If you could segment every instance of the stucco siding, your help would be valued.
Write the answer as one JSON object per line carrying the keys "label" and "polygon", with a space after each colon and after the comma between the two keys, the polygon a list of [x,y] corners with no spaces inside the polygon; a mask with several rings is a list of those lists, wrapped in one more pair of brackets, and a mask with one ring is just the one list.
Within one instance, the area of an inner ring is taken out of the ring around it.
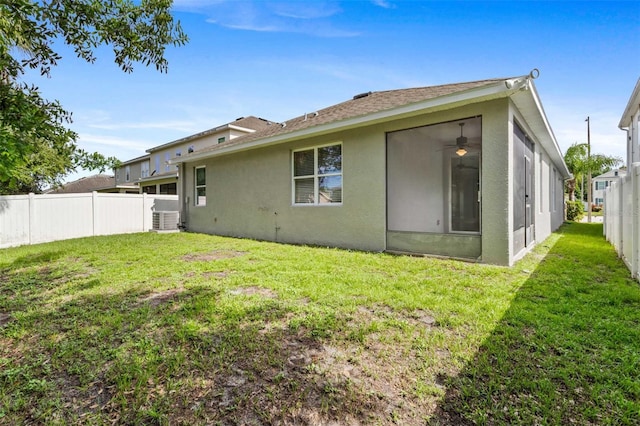
{"label": "stucco siding", "polygon": [[[514,254],[513,215],[513,138],[514,120],[527,132],[534,144],[533,170],[535,199],[533,216],[535,241],[540,242],[561,224],[563,219],[562,176],[560,172],[552,173],[555,167],[516,107],[508,98],[503,98],[449,109],[444,108],[421,115],[389,121],[361,128],[332,133],[267,147],[253,149],[185,163],[181,175],[184,192],[182,196],[182,215],[189,231],[292,243],[311,244],[380,251],[388,248],[387,241],[400,241],[410,252],[413,244],[424,244],[426,239],[387,234],[386,133],[472,117],[482,116],[481,193],[481,233],[473,239],[473,250],[445,253],[452,256],[472,257],[479,249],[481,262],[510,265],[530,247]],[[292,205],[292,151],[327,144],[342,143],[342,203],[338,205]],[[194,167],[206,167],[206,206],[195,206]],[[458,243],[452,243],[453,251]]]}
{"label": "stucco siding", "polygon": [[[187,227],[192,231],[293,243],[312,244],[380,251],[385,249],[385,190],[384,167],[384,132],[379,129],[369,129],[331,135],[210,159],[201,163],[188,163],[185,168],[187,203],[189,213]],[[291,150],[327,144],[335,142],[342,142],[343,192],[343,201],[341,205],[307,206],[292,206]],[[205,206],[197,207],[193,205],[193,171],[195,166],[206,166],[207,197]]]}

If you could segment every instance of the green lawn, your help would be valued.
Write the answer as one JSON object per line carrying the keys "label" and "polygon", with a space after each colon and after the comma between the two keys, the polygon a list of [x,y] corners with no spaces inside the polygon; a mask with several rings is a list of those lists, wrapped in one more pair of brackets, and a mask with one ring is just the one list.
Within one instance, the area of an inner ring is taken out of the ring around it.
{"label": "green lawn", "polygon": [[570,223],[549,238],[512,269],[445,260],[284,245],[195,234],[142,234],[93,238],[0,250],[0,424],[319,424],[336,421],[340,424],[635,424],[640,416],[640,287],[602,237],[602,225]]}

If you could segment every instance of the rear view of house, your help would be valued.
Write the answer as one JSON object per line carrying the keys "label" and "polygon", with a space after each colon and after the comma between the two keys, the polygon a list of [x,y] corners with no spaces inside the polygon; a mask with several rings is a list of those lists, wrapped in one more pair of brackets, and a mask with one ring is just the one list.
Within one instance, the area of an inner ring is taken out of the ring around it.
{"label": "rear view of house", "polygon": [[531,75],[505,79],[495,79],[428,87],[363,93],[337,105],[304,114],[282,123],[272,123],[250,134],[169,160],[179,166],[182,219],[187,229],[199,232],[302,244],[314,244],[377,251],[409,252],[469,259],[508,266],[556,229],[563,222],[563,181],[570,176],[533,83],[537,71]]}

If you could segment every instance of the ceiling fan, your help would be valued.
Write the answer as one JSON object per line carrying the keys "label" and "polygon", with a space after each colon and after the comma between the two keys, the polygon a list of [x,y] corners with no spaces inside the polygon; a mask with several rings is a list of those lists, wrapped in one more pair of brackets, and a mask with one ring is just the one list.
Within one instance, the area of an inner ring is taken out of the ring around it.
{"label": "ceiling fan", "polygon": [[464,156],[467,152],[468,151],[464,148],[467,146],[467,139],[468,138],[463,135],[463,128],[465,124],[466,123],[463,122],[459,123],[460,129],[460,135],[461,136],[456,139],[456,145],[458,149],[455,151],[458,156]]}
{"label": "ceiling fan", "polygon": [[460,136],[456,138],[456,144],[451,144],[445,145],[445,149],[452,148],[456,148],[455,153],[461,157],[467,154],[469,148],[477,147],[479,144],[468,143],[468,138],[464,135],[463,130],[465,123],[463,122],[457,123],[460,127]]}

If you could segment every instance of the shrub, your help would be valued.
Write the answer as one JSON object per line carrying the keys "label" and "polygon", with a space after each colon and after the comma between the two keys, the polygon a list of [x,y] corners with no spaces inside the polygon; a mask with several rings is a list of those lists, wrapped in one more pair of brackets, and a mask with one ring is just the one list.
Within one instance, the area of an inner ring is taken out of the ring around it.
{"label": "shrub", "polygon": [[584,206],[582,202],[578,200],[574,201],[566,201],[566,212],[567,220],[572,221],[579,221],[582,219],[583,215]]}

